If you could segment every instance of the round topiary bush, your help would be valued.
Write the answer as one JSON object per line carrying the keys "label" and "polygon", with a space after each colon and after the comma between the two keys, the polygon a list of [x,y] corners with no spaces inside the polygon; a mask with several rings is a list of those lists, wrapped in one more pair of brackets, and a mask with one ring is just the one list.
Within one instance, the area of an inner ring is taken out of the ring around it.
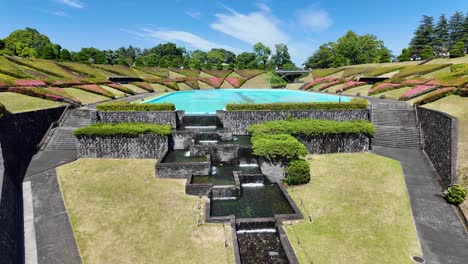
{"label": "round topiary bush", "polygon": [[462,186],[457,184],[450,187],[444,192],[445,198],[449,203],[457,205],[463,203],[463,202],[466,198],[468,195],[468,191]]}
{"label": "round topiary bush", "polygon": [[310,180],[310,170],[308,162],[304,160],[294,160],[290,162],[289,163],[286,170],[286,177],[283,181],[289,185],[294,185],[305,184],[309,182]]}

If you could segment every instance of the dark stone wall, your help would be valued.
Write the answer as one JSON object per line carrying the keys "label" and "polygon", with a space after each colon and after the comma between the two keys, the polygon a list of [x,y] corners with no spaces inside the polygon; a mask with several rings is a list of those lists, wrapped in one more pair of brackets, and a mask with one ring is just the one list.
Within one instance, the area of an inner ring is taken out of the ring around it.
{"label": "dark stone wall", "polygon": [[213,162],[216,163],[234,164],[238,164],[243,157],[240,155],[246,152],[251,152],[251,147],[241,146],[234,144],[210,144],[208,145],[194,145],[190,146],[190,151],[191,155],[196,156],[203,156],[210,155]]}
{"label": "dark stone wall", "polygon": [[305,145],[309,153],[314,154],[338,153],[357,152],[363,152],[369,150],[369,137],[364,134],[329,134],[331,135],[308,136],[303,136],[299,135],[295,137]]}
{"label": "dark stone wall", "polygon": [[113,137],[81,137],[77,139],[77,150],[79,158],[154,158],[159,159],[163,158],[168,149],[168,137],[151,134],[144,134],[136,137],[117,136]]}
{"label": "dark stone wall", "polygon": [[248,135],[247,130],[248,126],[268,121],[280,120],[284,120],[289,117],[301,119],[309,118],[318,119],[327,119],[341,121],[349,121],[358,119],[369,120],[369,113],[367,109],[361,110],[328,110],[306,111],[217,111],[217,117],[226,129],[231,130],[236,135]]}
{"label": "dark stone wall", "polygon": [[187,179],[193,175],[208,175],[210,170],[211,164],[208,160],[205,162],[197,162],[175,163],[159,163],[159,161],[156,165],[156,177],[160,178],[183,179]]}
{"label": "dark stone wall", "polygon": [[21,186],[28,166],[37,149],[37,144],[39,143],[52,122],[58,120],[66,107],[60,107],[58,108],[48,109],[7,115],[0,119],[0,217],[0,263],[22,263],[22,247],[23,233],[22,228],[22,199]]}
{"label": "dark stone wall", "polygon": [[103,111],[98,111],[99,122],[108,123],[138,122],[144,123],[167,124],[171,125],[173,128],[177,128],[177,113],[174,111],[166,111],[144,112],[125,112]]}
{"label": "dark stone wall", "polygon": [[435,169],[441,178],[444,186],[448,186],[457,182],[457,172],[456,174],[457,162],[458,124],[457,119],[447,114],[438,111],[417,107],[417,114],[423,136],[423,149],[429,158]]}

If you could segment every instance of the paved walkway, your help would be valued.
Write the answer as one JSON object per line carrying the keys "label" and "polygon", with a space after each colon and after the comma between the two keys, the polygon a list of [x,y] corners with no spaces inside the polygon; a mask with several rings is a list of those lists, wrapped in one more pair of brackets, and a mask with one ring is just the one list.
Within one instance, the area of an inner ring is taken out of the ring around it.
{"label": "paved walkway", "polygon": [[424,257],[429,264],[464,264],[468,263],[468,237],[464,226],[455,208],[447,203],[444,199],[441,193],[442,189],[437,181],[437,176],[433,170],[431,164],[422,152],[418,149],[404,149],[381,147],[375,146],[372,151],[373,153],[400,161],[404,174],[413,216],[416,226]]}

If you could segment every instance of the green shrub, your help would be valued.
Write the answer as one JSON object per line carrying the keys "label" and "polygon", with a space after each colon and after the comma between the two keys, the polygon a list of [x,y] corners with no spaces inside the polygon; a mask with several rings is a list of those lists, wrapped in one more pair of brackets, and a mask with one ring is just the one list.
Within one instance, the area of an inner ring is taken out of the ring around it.
{"label": "green shrub", "polygon": [[269,160],[276,159],[289,160],[293,160],[301,158],[307,155],[307,151],[306,147],[295,138],[290,135],[282,134],[277,134],[275,135],[259,135],[253,136],[251,140],[252,144],[253,154],[257,156],[265,158]]}
{"label": "green shrub", "polygon": [[110,103],[105,103],[97,105],[97,110],[102,111],[122,111],[131,112],[136,111],[140,112],[155,111],[174,111],[175,109],[175,105],[171,103],[148,104],[132,104],[128,102],[108,102]]}
{"label": "green shrub", "polygon": [[369,135],[373,135],[375,132],[375,128],[373,124],[364,120],[359,120],[342,122],[324,119],[293,119],[289,120],[270,121],[260,124],[251,125],[248,129],[248,132],[254,135],[269,134],[277,134],[300,135],[309,136],[329,134],[358,134],[363,133]]}
{"label": "green shrub", "polygon": [[457,41],[450,50],[450,58],[464,57],[464,51],[465,50],[464,43],[461,41]]}
{"label": "green shrub", "polygon": [[74,135],[78,137],[92,136],[96,137],[117,136],[137,136],[143,134],[154,134],[159,135],[166,136],[171,134],[171,126],[169,125],[152,124],[142,123],[120,123],[116,124],[106,123],[98,123],[89,126],[80,128],[74,131]]}
{"label": "green shrub", "polygon": [[432,92],[427,94],[422,98],[415,101],[413,105],[417,106],[433,102],[447,96],[452,94],[457,93],[457,89],[456,89],[452,87],[447,87]]}
{"label": "green shrub", "polygon": [[468,195],[468,191],[462,186],[457,184],[450,187],[444,192],[445,198],[449,203],[457,205],[463,203],[463,202],[466,198]]}
{"label": "green shrub", "polygon": [[294,185],[305,184],[309,182],[310,180],[310,169],[309,164],[307,161],[303,160],[292,160],[294,161],[290,161],[286,169],[286,176],[284,180],[288,185]]}
{"label": "green shrub", "polygon": [[278,103],[256,104],[227,104],[226,109],[228,111],[251,111],[260,110],[283,111],[295,111],[318,110],[347,110],[362,109],[366,109],[368,104],[367,100],[354,98],[349,102],[344,102],[340,103],[332,102],[321,102],[299,103]]}
{"label": "green shrub", "polygon": [[6,109],[3,104],[0,103],[0,118],[2,118],[6,112]]}
{"label": "green shrub", "polygon": [[268,74],[269,81],[271,88],[279,88],[286,87],[287,83],[286,81],[275,73],[270,71]]}

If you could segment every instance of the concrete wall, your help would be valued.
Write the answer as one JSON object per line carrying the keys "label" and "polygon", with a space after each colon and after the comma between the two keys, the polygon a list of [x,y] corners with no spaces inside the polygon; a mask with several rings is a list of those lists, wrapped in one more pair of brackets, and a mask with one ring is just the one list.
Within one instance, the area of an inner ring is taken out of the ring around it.
{"label": "concrete wall", "polygon": [[318,119],[327,119],[341,121],[349,121],[359,119],[369,120],[369,113],[367,109],[362,110],[327,110],[305,111],[217,111],[218,118],[225,128],[232,131],[236,135],[247,135],[247,129],[249,125],[262,123],[267,121],[284,120],[289,117],[301,119],[309,118]]}
{"label": "concrete wall", "polygon": [[105,111],[98,111],[99,122],[108,123],[138,122],[144,123],[167,124],[171,125],[173,128],[177,128],[177,113],[174,111],[165,111],[143,112],[137,112]]}
{"label": "concrete wall", "polygon": [[314,154],[339,153],[356,152],[363,152],[369,150],[369,137],[364,134],[329,134],[331,135],[307,136],[295,136],[299,141],[305,145],[309,153]]}
{"label": "concrete wall", "polygon": [[134,137],[123,136],[105,137],[81,137],[77,139],[77,150],[79,158],[152,158],[161,159],[168,149],[168,137],[151,134],[145,134]]}
{"label": "concrete wall", "polygon": [[208,157],[206,162],[195,162],[173,163],[156,163],[156,177],[161,178],[183,179],[187,179],[193,175],[208,175],[210,170],[211,164]]}
{"label": "concrete wall", "polygon": [[441,178],[444,185],[448,186],[457,182],[457,174],[456,170],[457,166],[457,155],[458,133],[458,124],[457,119],[447,114],[438,111],[417,107],[417,114],[423,136],[423,149],[429,158],[435,169]]}

